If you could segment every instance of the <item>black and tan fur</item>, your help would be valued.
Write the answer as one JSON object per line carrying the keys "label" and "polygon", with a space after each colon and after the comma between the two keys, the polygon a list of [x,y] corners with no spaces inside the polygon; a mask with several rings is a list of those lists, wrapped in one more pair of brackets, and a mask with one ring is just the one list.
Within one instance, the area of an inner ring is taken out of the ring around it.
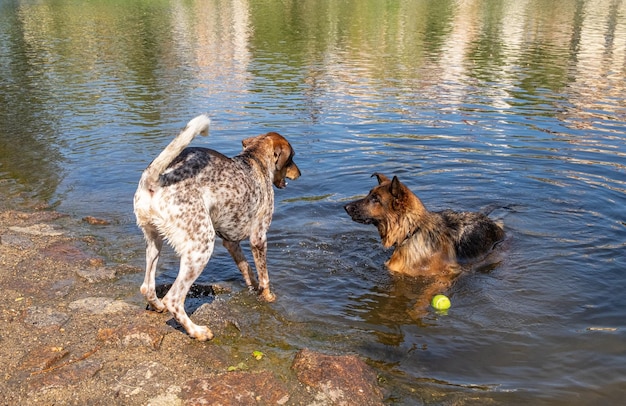
{"label": "black and tan fur", "polygon": [[[279,188],[286,187],[285,179],[297,179],[301,174],[293,160],[294,152],[287,140],[274,132],[243,140],[243,152],[232,159],[207,148],[186,148],[198,132],[207,135],[210,121],[205,114],[190,121],[185,128],[143,172],[134,199],[134,209],[138,224],[146,238],[146,272],[141,291],[152,308],[158,311],[168,310],[190,335],[199,340],[209,340],[214,336],[208,327],[194,324],[185,312],[184,303],[188,291],[207,264],[212,253],[216,237],[220,237],[242,273],[247,286],[257,289],[261,299],[271,302],[276,299],[270,288],[266,262],[267,234],[273,214],[274,204],[273,185]],[[165,239],[181,257],[179,273],[173,285],[161,300],[156,296],[155,277],[157,262]],[[258,277],[258,284],[240,246],[240,241],[249,239]]]}
{"label": "black and tan fur", "polygon": [[496,244],[504,238],[504,232],[501,227],[482,213],[445,211],[437,212],[429,212],[419,198],[395,176],[390,180],[384,175],[375,172],[379,184],[371,190],[365,198],[347,204],[344,208],[354,221],[365,224],[374,224],[377,228],[385,248],[395,247],[392,254],[386,265],[391,272],[414,277],[427,277],[432,279],[429,295],[435,292],[442,293],[449,287],[452,281],[460,273],[460,266],[463,262],[479,259],[489,253]]}

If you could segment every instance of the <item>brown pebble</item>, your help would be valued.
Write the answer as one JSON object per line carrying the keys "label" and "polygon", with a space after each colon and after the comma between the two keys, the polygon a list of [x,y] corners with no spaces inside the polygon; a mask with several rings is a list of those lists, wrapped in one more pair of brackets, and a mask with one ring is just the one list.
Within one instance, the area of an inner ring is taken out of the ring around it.
{"label": "brown pebble", "polygon": [[82,220],[92,225],[110,225],[110,222],[104,219],[100,219],[92,216],[87,216],[82,219]]}

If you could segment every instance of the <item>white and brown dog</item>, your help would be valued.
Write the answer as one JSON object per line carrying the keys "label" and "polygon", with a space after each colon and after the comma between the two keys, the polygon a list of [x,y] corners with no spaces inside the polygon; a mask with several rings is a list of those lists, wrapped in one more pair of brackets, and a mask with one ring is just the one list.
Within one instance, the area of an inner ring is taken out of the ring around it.
{"label": "white and brown dog", "polygon": [[[187,315],[184,306],[185,298],[190,288],[206,266],[213,251],[216,236],[220,237],[243,275],[246,285],[258,290],[260,298],[268,302],[275,301],[275,296],[271,291],[266,263],[267,233],[273,215],[274,203],[273,185],[279,188],[286,187],[285,178],[296,179],[301,175],[299,169],[293,161],[294,151],[284,137],[274,132],[243,140],[243,152],[232,159],[207,148],[185,148],[199,132],[207,136],[210,119],[205,115],[200,115],[192,120],[143,172],[134,199],[134,213],[146,239],[146,274],[141,290],[151,307],[158,311],[168,310],[190,335],[199,340],[209,340],[214,336],[208,327],[194,324]],[[158,299],[155,289],[155,272],[164,240],[168,241],[180,257],[180,269],[175,281],[165,297]],[[249,239],[258,277],[258,284],[240,246],[240,241]]]}

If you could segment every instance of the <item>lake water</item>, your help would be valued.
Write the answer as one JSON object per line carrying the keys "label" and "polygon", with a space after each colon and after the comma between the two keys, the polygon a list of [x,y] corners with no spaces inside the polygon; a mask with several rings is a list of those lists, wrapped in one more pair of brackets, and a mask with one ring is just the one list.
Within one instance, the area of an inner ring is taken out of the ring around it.
{"label": "lake water", "polygon": [[[193,142],[235,156],[243,138],[273,130],[285,135],[292,144],[303,176],[276,193],[276,212],[269,236],[268,261],[272,285],[279,299],[270,307],[291,327],[267,334],[294,347],[358,353],[379,370],[391,404],[616,404],[626,397],[626,5],[623,1],[330,1],[139,1],[1,1],[0,6],[0,205],[4,208],[49,206],[77,217],[92,215],[114,223],[102,232],[109,260],[143,266],[143,242],[132,213],[132,197],[141,172],[188,120],[205,111],[212,117],[211,135]],[[433,313],[416,322],[407,312],[421,290],[420,282],[392,279],[382,264],[391,253],[382,248],[375,227],[352,223],[341,207],[374,187],[373,171],[398,176],[432,209],[488,210],[505,224],[509,239],[503,261],[492,270],[465,276],[450,291],[452,306],[447,315]],[[243,287],[239,273],[224,249],[219,246],[201,280]],[[159,282],[175,278],[178,260],[169,251],[162,263]]]}

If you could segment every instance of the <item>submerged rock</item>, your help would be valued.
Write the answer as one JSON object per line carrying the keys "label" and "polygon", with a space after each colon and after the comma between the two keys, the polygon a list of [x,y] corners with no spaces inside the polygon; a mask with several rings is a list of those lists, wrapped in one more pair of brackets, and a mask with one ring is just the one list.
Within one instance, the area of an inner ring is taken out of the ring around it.
{"label": "submerged rock", "polygon": [[93,225],[110,225],[111,223],[107,220],[91,216],[87,216],[82,219],[82,220],[87,223]]}

